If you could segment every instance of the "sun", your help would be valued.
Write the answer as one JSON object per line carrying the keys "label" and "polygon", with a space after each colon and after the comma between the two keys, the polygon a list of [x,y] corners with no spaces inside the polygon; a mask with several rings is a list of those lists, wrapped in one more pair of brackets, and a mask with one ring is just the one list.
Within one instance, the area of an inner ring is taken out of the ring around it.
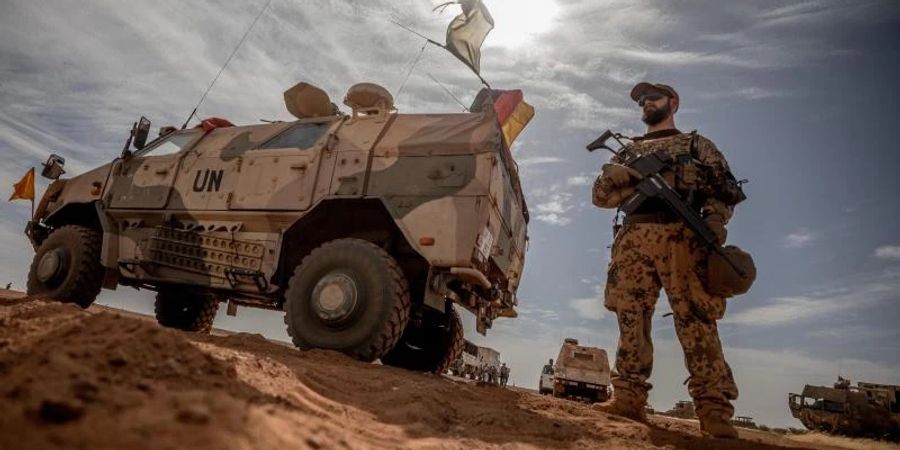
{"label": "sun", "polygon": [[535,37],[552,29],[559,10],[557,3],[553,0],[483,0],[484,4],[494,18],[495,27],[488,35],[485,41],[485,46],[496,46],[510,48],[514,48],[527,43]]}

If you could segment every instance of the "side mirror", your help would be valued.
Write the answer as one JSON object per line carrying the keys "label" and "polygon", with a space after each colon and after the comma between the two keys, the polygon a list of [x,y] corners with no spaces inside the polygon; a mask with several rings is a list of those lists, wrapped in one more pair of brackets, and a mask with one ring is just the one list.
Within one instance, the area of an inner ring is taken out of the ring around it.
{"label": "side mirror", "polygon": [[48,179],[55,180],[65,173],[64,167],[65,159],[60,156],[55,154],[51,154],[43,165],[41,176]]}
{"label": "side mirror", "polygon": [[150,120],[143,116],[142,116],[139,121],[137,125],[133,128],[133,144],[135,148],[139,150],[143,148],[146,144],[150,129],[151,124]]}

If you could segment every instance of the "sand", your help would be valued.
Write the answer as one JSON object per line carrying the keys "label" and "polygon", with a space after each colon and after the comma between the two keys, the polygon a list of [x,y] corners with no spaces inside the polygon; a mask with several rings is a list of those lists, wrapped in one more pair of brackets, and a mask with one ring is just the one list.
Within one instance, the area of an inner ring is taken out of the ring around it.
{"label": "sand", "polygon": [[89,309],[23,297],[7,292],[0,299],[0,449],[329,449],[333,448],[388,449],[561,448],[570,449],[620,448],[637,449],[666,448],[705,449],[842,448],[819,442],[801,442],[771,433],[741,429],[741,440],[725,441],[706,438],[699,433],[696,422],[652,416],[649,426],[603,413],[595,407],[518,390],[478,385],[444,376],[422,374],[376,364],[360,363],[333,351],[302,351],[249,334],[201,335],[160,328],[153,320],[94,306]]}

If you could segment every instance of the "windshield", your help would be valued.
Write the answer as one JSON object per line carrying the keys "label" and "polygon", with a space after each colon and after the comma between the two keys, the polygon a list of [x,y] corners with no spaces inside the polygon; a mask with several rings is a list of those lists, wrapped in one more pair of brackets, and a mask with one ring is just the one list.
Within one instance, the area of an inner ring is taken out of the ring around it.
{"label": "windshield", "polygon": [[189,131],[172,133],[161,141],[155,143],[150,147],[143,149],[139,154],[142,156],[158,156],[176,153],[192,143],[201,131],[199,130],[191,130]]}

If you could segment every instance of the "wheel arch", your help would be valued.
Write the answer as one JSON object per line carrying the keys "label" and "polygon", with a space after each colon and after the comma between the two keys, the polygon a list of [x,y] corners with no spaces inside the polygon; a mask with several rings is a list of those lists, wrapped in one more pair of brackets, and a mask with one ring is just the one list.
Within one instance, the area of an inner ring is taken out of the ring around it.
{"label": "wheel arch", "polygon": [[407,232],[398,225],[383,202],[377,199],[330,199],[317,204],[310,212],[297,220],[283,233],[278,267],[275,273],[275,280],[281,286],[286,286],[294,268],[313,250],[326,242],[343,238],[357,238],[371,242],[383,248],[397,260],[409,282],[411,297],[420,301],[423,297],[428,274],[429,264],[410,239]]}
{"label": "wheel arch", "polygon": [[87,227],[102,232],[106,232],[109,225],[107,219],[100,214],[102,207],[98,201],[92,201],[81,203],[69,203],[57,209],[44,218],[44,223],[52,227],[57,227],[65,225],[78,225]]}

